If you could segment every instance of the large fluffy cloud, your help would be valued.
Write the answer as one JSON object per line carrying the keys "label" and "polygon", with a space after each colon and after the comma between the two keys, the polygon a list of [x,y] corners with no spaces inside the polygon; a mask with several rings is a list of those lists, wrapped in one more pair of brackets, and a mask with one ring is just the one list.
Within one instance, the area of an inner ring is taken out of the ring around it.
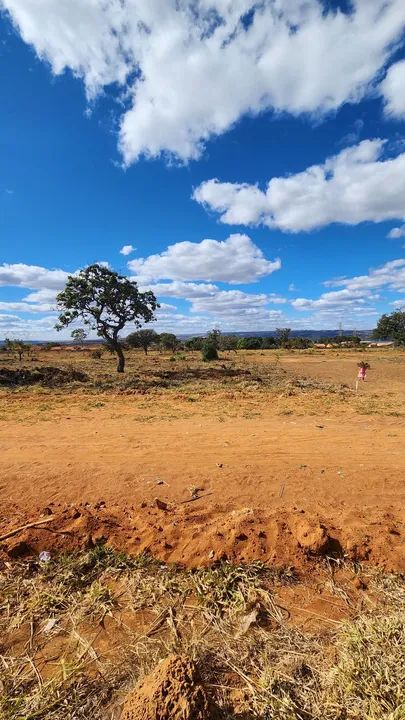
{"label": "large fluffy cloud", "polygon": [[[226,132],[242,115],[272,109],[295,114],[316,113],[318,117],[341,106],[344,102],[357,102],[369,91],[400,41],[405,22],[405,3],[401,0],[353,0],[347,13],[320,0],[138,0],[29,0],[0,0],[26,42],[32,44],[39,56],[49,63],[54,73],[59,74],[68,68],[85,82],[88,97],[93,98],[109,83],[120,83],[126,102],[122,105],[119,145],[127,165],[142,156],[157,156],[165,151],[184,161],[198,156],[205,141],[211,136]],[[387,76],[384,89],[389,107],[397,109],[398,70]]]}
{"label": "large fluffy cloud", "polygon": [[148,280],[156,280],[165,279],[185,281],[189,280],[218,281],[236,284],[254,282],[282,267],[280,260],[267,260],[262,252],[251,240],[247,235],[239,234],[234,234],[224,241],[205,239],[198,243],[194,243],[186,241],[177,243],[168,247],[164,252],[143,258],[133,260],[128,263],[130,270],[144,282]]}
{"label": "large fluffy cloud", "polygon": [[253,185],[221,182],[215,179],[204,182],[194,192],[193,197],[208,208],[219,213],[221,222],[229,224],[255,225],[260,224],[290,232],[307,231],[335,222],[354,225],[366,221],[378,222],[391,219],[405,219],[405,152],[392,157],[383,158],[385,143],[383,139],[363,140],[358,145],[342,150],[338,155],[328,158],[323,165],[314,165],[299,173],[285,177],[273,177],[264,191]]}
{"label": "large fluffy cloud", "polygon": [[236,314],[243,315],[247,311],[261,309],[265,308],[271,302],[275,299],[265,293],[256,294],[235,290],[224,290],[207,297],[203,297],[192,300],[192,310],[195,312],[212,312],[222,315]]}
{"label": "large fluffy cloud", "polygon": [[171,297],[185,299],[189,299],[200,298],[212,295],[218,293],[218,288],[215,284],[202,282],[198,283],[180,281],[176,280],[176,281],[161,283],[148,283],[144,286],[140,285],[142,291],[149,289],[153,291],[156,296]]}
{"label": "large fluffy cloud", "polygon": [[[0,286],[13,286],[38,290],[46,289],[49,290],[61,290],[64,286],[69,273],[58,269],[50,270],[43,267],[19,263],[11,264],[3,263],[0,267]],[[41,300],[45,298],[41,297]]]}

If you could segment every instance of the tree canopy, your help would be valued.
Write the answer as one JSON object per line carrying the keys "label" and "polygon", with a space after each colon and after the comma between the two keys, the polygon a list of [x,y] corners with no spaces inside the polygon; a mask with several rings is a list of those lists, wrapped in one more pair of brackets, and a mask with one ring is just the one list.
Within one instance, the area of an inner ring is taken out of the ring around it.
{"label": "tree canopy", "polygon": [[74,341],[80,343],[78,344],[83,345],[86,338],[87,338],[87,334],[85,330],[81,328],[76,328],[71,332],[71,336]]}
{"label": "tree canopy", "polygon": [[291,330],[290,328],[277,328],[276,331],[276,338],[280,346],[282,347],[288,342],[290,338]]}
{"label": "tree canopy", "polygon": [[159,339],[159,343],[162,349],[171,350],[173,353],[179,345],[179,341],[175,334],[166,332],[160,334]]}
{"label": "tree canopy", "polygon": [[138,348],[142,348],[146,355],[150,346],[154,344],[159,342],[159,335],[152,329],[145,328],[129,334],[126,338],[126,343],[129,347]]}
{"label": "tree canopy", "polygon": [[116,353],[118,359],[117,366],[117,372],[124,372],[125,364],[125,359],[119,334],[129,322],[137,327],[155,319],[154,312],[159,306],[155,296],[152,291],[140,292],[137,283],[100,264],[93,264],[73,275],[68,277],[64,290],[57,295],[57,306],[60,313],[56,326],[56,330],[61,330],[80,318],[84,324],[96,331],[98,336],[102,337],[112,351]]}
{"label": "tree canopy", "polygon": [[383,314],[379,320],[376,328],[373,332],[373,337],[381,339],[393,339],[398,344],[405,344],[405,311],[401,310],[397,310],[389,314]]}

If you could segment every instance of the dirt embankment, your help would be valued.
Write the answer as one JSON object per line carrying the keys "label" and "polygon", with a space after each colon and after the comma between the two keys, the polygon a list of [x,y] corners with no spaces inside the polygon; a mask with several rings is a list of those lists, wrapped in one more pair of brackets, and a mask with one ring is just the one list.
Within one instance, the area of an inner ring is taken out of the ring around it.
{"label": "dirt embankment", "polygon": [[18,369],[8,368],[0,368],[0,386],[11,388],[22,387],[34,385],[40,385],[46,388],[54,388],[75,382],[84,383],[88,381],[88,376],[80,370],[73,368],[67,369],[63,369],[51,366],[42,366],[31,369],[23,368]]}
{"label": "dirt embankment", "polygon": [[[105,543],[131,554],[148,553],[166,562],[179,563],[187,567],[212,564],[220,560],[247,563],[257,559],[276,566],[293,566],[306,574],[319,558],[347,559],[381,566],[388,570],[405,570],[405,552],[402,525],[403,517],[396,513],[367,510],[353,514],[319,514],[296,507],[290,510],[277,510],[246,508],[234,510],[218,507],[214,510],[194,507],[202,504],[202,499],[175,507],[157,498],[149,503],[144,503],[139,507],[106,506],[103,502],[65,507],[54,505],[21,518],[14,517],[2,522],[2,534],[10,536],[0,542],[2,558],[36,556],[42,551],[59,552],[89,547],[98,543]],[[13,530],[34,519],[44,523],[13,534]]]}

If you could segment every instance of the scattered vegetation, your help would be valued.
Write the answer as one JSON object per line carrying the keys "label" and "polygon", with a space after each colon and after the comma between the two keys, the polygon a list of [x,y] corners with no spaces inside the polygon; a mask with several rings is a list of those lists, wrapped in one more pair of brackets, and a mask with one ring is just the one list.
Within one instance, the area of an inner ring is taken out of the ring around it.
{"label": "scattered vegetation", "polygon": [[6,338],[4,342],[4,351],[17,356],[19,361],[21,362],[24,355],[29,355],[31,351],[31,345],[23,341],[24,340]]}
{"label": "scattered vegetation", "polygon": [[339,623],[331,632],[320,635],[304,634],[289,623],[287,610],[276,600],[279,586],[299,582],[290,569],[276,571],[257,563],[250,566],[235,566],[225,563],[190,571],[160,564],[147,556],[130,558],[98,544],[85,553],[65,555],[47,562],[10,563],[0,574],[0,716],[6,720],[74,720],[113,717],[126,690],[171,652],[188,654],[198,661],[204,683],[224,712],[224,718],[239,717],[254,720],[397,720],[404,716],[403,691],[405,604],[403,578],[374,572],[368,579],[370,589],[379,600],[379,611],[369,609],[352,621]]}

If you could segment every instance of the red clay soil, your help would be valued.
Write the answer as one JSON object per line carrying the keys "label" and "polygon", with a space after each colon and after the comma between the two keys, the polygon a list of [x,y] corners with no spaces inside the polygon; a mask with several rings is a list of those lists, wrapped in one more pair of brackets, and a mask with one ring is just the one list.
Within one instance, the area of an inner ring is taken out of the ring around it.
{"label": "red clay soil", "polygon": [[193,566],[223,557],[246,562],[256,558],[275,564],[304,565],[310,558],[324,554],[356,558],[391,569],[404,569],[405,471],[404,420],[385,416],[332,415],[275,416],[270,408],[260,407],[260,417],[221,416],[211,402],[184,418],[190,404],[174,402],[169,422],[165,418],[169,405],[150,404],[149,410],[161,415],[150,421],[140,421],[148,411],[126,397],[84,413],[69,397],[64,405],[50,411],[49,421],[25,421],[17,416],[0,424],[0,535],[29,521],[37,520],[46,506],[55,514],[55,521],[40,529],[34,528],[0,544],[3,554],[80,547],[102,538],[114,546],[135,553],[149,551],[163,560]]}
{"label": "red clay soil", "polygon": [[123,709],[120,720],[213,720],[219,716],[201,684],[195,663],[187,656],[171,655],[159,664],[150,675],[146,677],[141,685],[128,695],[124,702]]}
{"label": "red clay soil", "polygon": [[[206,508],[202,498],[188,505],[167,505],[162,501],[153,501],[140,507],[105,506],[104,504],[67,506],[53,505],[43,510],[44,525],[24,530],[0,542],[1,557],[23,557],[37,555],[44,550],[55,552],[90,547],[100,541],[131,554],[148,553],[166,562],[175,562],[189,567],[209,564],[221,559],[237,562],[247,562],[257,559],[273,565],[292,565],[306,573],[318,558],[325,556],[363,561],[382,566],[388,570],[405,570],[403,534],[399,514],[374,510],[318,514],[299,507],[281,510],[242,508],[233,511],[226,507]],[[2,523],[2,532],[12,531],[24,522],[40,518],[41,512],[33,509],[23,517],[19,514]]]}

